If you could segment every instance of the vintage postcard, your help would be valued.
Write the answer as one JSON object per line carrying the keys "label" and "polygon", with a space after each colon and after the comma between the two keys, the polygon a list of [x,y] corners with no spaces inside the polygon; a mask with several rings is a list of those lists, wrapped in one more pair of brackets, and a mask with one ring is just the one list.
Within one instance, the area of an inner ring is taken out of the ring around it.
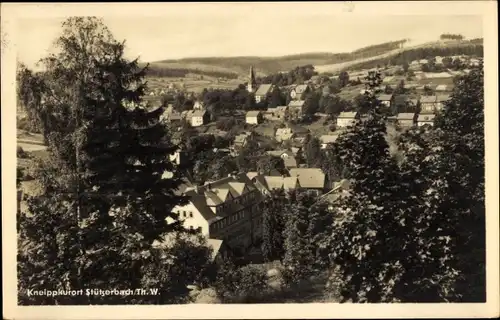
{"label": "vintage postcard", "polygon": [[497,4],[493,1],[344,2],[140,3],[78,3],[1,4],[2,60],[2,148],[3,316],[7,319],[244,319],[499,317],[498,95]]}

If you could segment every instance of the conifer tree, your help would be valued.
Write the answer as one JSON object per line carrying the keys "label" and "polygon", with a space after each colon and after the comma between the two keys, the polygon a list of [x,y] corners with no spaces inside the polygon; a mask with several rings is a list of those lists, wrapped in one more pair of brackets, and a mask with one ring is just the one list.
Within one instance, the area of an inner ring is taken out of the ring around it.
{"label": "conifer tree", "polygon": [[262,252],[266,261],[282,260],[284,253],[284,241],[283,237],[284,233],[285,221],[286,216],[284,212],[288,206],[284,190],[271,191],[271,195],[262,203],[263,217],[263,233]]}
{"label": "conifer tree", "polygon": [[[350,194],[340,200],[337,206],[337,214],[342,217],[335,220],[332,237],[330,237],[333,263],[340,266],[344,278],[343,291],[344,299],[357,302],[366,301],[371,302],[382,301],[387,294],[379,278],[387,272],[390,276],[395,271],[390,268],[399,268],[392,259],[399,254],[404,254],[398,246],[397,237],[399,227],[397,221],[399,212],[397,204],[402,195],[398,181],[398,167],[389,154],[389,147],[385,139],[386,128],[384,118],[380,111],[381,105],[375,96],[377,92],[375,88],[380,84],[380,75],[371,73],[368,77],[371,85],[370,91],[366,95],[367,106],[362,106],[368,111],[367,118],[360,120],[346,133],[339,137],[338,142],[340,156],[345,166],[347,176],[351,181]],[[394,281],[389,277],[386,281]]]}
{"label": "conifer tree", "polygon": [[[123,57],[124,44],[116,41],[99,19],[74,17],[63,22],[63,33],[56,43],[60,51],[45,60],[47,89],[44,93],[45,102],[54,112],[49,139],[50,159],[39,164],[34,177],[43,185],[42,195],[28,199],[28,210],[19,214],[20,243],[26,250],[19,251],[18,266],[20,301],[27,304],[83,304],[172,303],[186,300],[186,284],[196,282],[195,275],[204,268],[201,262],[188,272],[177,262],[179,251],[156,245],[165,241],[166,235],[178,232],[177,216],[171,213],[173,207],[184,202],[185,198],[174,194],[181,182],[176,166],[168,158],[177,149],[170,142],[168,130],[160,122],[161,109],[149,110],[141,101],[145,86],[144,73],[138,66],[137,61],[126,61]],[[145,296],[62,296],[42,300],[21,295],[25,288],[56,289],[119,289],[158,288],[160,294]],[[206,258],[201,261],[207,261],[208,254],[197,252]],[[58,279],[50,284],[47,279]],[[168,225],[167,218],[174,222]]]}
{"label": "conifer tree", "polygon": [[293,203],[290,207],[286,222],[284,233],[285,237],[284,243],[285,253],[283,263],[285,269],[284,276],[288,285],[296,285],[313,275],[314,267],[314,252],[309,235],[309,209],[312,204],[312,198],[307,195],[297,194],[296,202],[290,201]]}

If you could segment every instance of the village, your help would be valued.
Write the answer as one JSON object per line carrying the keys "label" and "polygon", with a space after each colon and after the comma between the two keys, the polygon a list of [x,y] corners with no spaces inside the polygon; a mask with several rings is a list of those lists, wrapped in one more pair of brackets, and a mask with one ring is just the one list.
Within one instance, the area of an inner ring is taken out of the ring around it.
{"label": "village", "polygon": [[[324,96],[334,96],[329,89],[328,83],[319,84],[320,76],[315,76],[301,84],[282,87],[270,84],[257,84],[253,68],[251,68],[246,86],[248,93],[254,95],[256,104],[269,104],[275,90],[289,95],[289,104],[252,110],[235,109],[232,116],[240,125],[229,146],[218,150],[219,154],[225,154],[236,158],[240,150],[246,146],[248,141],[260,136],[272,141],[273,150],[268,144],[264,154],[284,160],[285,173],[274,170],[266,172],[249,171],[232,173],[226,177],[196,185],[187,178],[183,193],[191,198],[189,204],[175,208],[187,229],[200,231],[216,251],[215,255],[228,255],[232,248],[237,248],[249,256],[258,256],[258,248],[262,230],[262,215],[257,206],[271,190],[300,191],[313,192],[320,198],[334,202],[338,195],[348,190],[348,182],[328,175],[322,168],[308,166],[300,156],[304,148],[304,142],[312,137],[319,139],[321,151],[326,151],[342,133],[364,115],[352,105],[336,114],[328,114],[317,112],[313,115],[314,121],[307,121],[304,107],[309,93],[319,91]],[[464,56],[434,57],[433,65],[443,66],[443,60],[458,61],[463,67],[459,70],[448,70],[437,72],[424,72],[429,63],[429,59],[413,61],[405,73],[400,65],[382,71],[383,77],[377,98],[387,111],[389,124],[394,130],[403,131],[415,126],[432,126],[435,115],[441,111],[453,88],[453,77],[470,73],[470,68],[478,66],[482,59]],[[195,100],[191,110],[176,111],[171,103],[167,104],[162,120],[179,131],[174,132],[174,143],[180,143],[180,130],[184,124],[196,129],[199,135],[227,136],[228,132],[213,127],[218,119],[213,117],[203,101]],[[360,82],[345,86],[338,95],[362,96],[366,91],[365,78],[369,72],[378,69],[368,69],[349,73],[349,78]],[[182,148],[170,158],[181,166],[186,152]],[[150,97],[168,93],[174,86],[151,92]],[[393,91],[399,84],[404,92],[398,93]],[[329,78],[338,81],[339,75]]]}
{"label": "village", "polygon": [[[178,58],[163,54],[156,60],[127,60],[124,42],[116,40],[101,18],[93,17],[71,17],[64,23],[53,53],[41,60],[43,71],[17,63],[17,196],[18,298],[21,305],[178,304],[188,303],[423,302],[430,293],[433,301],[460,301],[463,288],[480,278],[466,299],[479,302],[484,296],[484,275],[472,270],[483,263],[480,249],[484,215],[483,108],[483,38],[464,39],[460,34],[441,34],[440,40],[406,47],[408,39],[368,45],[345,53],[320,52],[277,56],[233,56]],[[159,290],[159,295],[83,296],[30,296],[29,290],[95,289]],[[84,39],[99,39],[81,48]],[[438,277],[443,283],[427,285]]]}

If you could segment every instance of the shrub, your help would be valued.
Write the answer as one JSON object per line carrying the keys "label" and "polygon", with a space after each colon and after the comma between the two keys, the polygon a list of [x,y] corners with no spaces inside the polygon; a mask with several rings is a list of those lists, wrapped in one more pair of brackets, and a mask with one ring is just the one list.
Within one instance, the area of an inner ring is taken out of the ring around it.
{"label": "shrub", "polygon": [[22,147],[18,146],[17,149],[17,157],[20,158],[24,159],[29,158],[29,157],[28,153],[24,151]]}
{"label": "shrub", "polygon": [[224,118],[226,119],[221,119],[216,122],[216,127],[218,130],[227,131],[228,131],[236,125],[237,125],[237,121],[233,118]]}
{"label": "shrub", "polygon": [[224,303],[248,303],[260,301],[267,292],[268,290],[267,279],[267,275],[265,271],[250,265],[237,268],[232,262],[226,262],[220,267],[215,285],[215,290],[218,298]]}

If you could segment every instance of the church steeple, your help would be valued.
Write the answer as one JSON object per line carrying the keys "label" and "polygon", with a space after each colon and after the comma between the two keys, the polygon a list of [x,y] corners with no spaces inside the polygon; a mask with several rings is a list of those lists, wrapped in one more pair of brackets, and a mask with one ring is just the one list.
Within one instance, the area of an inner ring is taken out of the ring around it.
{"label": "church steeple", "polygon": [[253,92],[255,88],[256,83],[255,78],[255,76],[253,66],[251,66],[250,69],[249,79],[247,87],[247,89],[249,92]]}

